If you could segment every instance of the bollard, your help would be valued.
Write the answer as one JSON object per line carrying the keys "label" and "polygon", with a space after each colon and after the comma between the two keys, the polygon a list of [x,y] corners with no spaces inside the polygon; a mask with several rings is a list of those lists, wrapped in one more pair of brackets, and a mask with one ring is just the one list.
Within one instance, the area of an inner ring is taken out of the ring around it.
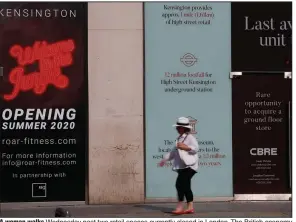
{"label": "bollard", "polygon": [[68,210],[66,210],[62,208],[57,208],[55,211],[55,217],[71,217],[71,216]]}

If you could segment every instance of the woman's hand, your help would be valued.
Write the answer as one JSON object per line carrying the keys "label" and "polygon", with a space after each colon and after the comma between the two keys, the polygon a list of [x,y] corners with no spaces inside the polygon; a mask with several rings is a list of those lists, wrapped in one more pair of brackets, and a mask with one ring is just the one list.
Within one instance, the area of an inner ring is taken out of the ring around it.
{"label": "woman's hand", "polygon": [[187,147],[188,146],[183,143],[179,142],[177,144],[177,148],[183,150],[185,150]]}
{"label": "woman's hand", "polygon": [[181,150],[189,151],[192,149],[190,148],[186,145],[184,143],[178,142],[177,144],[177,148]]}
{"label": "woman's hand", "polygon": [[166,161],[167,160],[162,160],[157,164],[161,167],[163,167]]}

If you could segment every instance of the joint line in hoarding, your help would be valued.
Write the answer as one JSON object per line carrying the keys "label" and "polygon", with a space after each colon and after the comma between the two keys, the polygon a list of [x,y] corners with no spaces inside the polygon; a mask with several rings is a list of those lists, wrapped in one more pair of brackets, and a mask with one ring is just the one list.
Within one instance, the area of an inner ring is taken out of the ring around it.
{"label": "joint line in hoarding", "polygon": [[242,76],[244,72],[246,74],[250,73],[255,74],[257,73],[260,74],[273,74],[284,73],[284,78],[286,78],[287,80],[287,78],[291,79],[292,77],[292,72],[280,71],[234,71],[230,72],[230,77],[231,79],[235,77],[233,76]]}
{"label": "joint line in hoarding", "polygon": [[248,73],[263,73],[267,74],[272,73],[284,73],[287,71],[237,71],[235,72]]}
{"label": "joint line in hoarding", "polygon": [[292,188],[292,153],[291,138],[291,101],[289,101],[288,106],[288,118],[289,134],[288,138],[289,136],[289,167],[290,181],[289,179],[290,183],[290,188]]}

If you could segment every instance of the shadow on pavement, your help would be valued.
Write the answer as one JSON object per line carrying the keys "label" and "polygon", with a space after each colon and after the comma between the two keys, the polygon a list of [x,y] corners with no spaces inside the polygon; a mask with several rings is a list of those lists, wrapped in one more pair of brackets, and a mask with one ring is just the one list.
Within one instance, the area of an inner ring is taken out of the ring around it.
{"label": "shadow on pavement", "polygon": [[173,208],[166,207],[156,206],[148,205],[144,204],[146,205],[136,205],[133,207],[139,208],[146,209],[146,210],[159,211],[163,213],[166,213],[171,214],[171,212],[175,209]]}

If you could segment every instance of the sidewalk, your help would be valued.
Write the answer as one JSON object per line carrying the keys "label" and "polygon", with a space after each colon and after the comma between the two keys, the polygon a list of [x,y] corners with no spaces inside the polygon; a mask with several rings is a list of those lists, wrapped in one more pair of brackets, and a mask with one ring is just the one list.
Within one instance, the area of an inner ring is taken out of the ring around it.
{"label": "sidewalk", "polygon": [[[244,217],[250,218],[251,217],[273,217],[277,218],[284,217],[288,218],[292,216],[292,203],[289,201],[284,201],[278,202],[217,202],[195,203],[196,214],[179,216],[177,217],[213,218],[222,218],[231,217],[235,218]],[[172,211],[175,205],[170,203],[171,204],[146,204],[124,205],[89,205],[71,206],[63,207],[71,212],[72,217],[89,218],[101,217],[106,218],[106,217],[113,218],[118,217],[122,218],[141,217],[156,217],[161,218],[174,217],[168,212]],[[1,208],[1,217],[54,217],[54,213],[56,206],[50,207],[42,207],[11,209]]]}

